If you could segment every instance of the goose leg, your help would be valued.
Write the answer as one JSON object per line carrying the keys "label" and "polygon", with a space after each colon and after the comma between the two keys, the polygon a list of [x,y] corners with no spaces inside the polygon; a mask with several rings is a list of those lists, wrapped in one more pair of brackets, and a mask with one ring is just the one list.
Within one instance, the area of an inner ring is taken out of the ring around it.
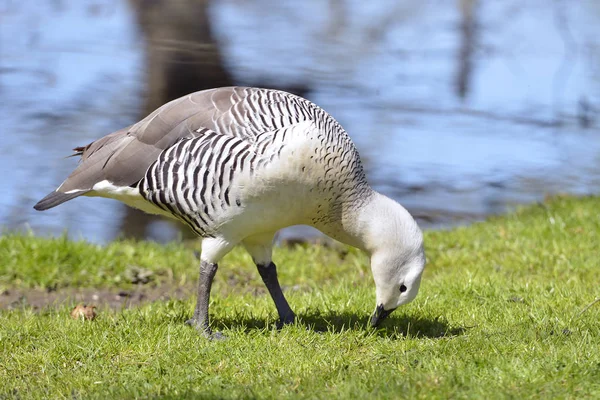
{"label": "goose leg", "polygon": [[276,267],[272,260],[272,247],[274,232],[250,236],[244,239],[243,244],[253,259],[258,269],[258,271],[270,294],[277,309],[280,320],[278,326],[280,328],[285,324],[289,324],[294,322],[295,316],[283,294],[280,284],[278,280]]}
{"label": "goose leg", "polygon": [[197,292],[197,302],[192,319],[186,321],[186,324],[193,326],[201,333],[205,336],[212,339],[219,339],[224,337],[219,333],[213,334],[209,324],[209,315],[208,313],[210,297],[210,293],[213,280],[218,268],[218,263],[210,263],[203,260],[201,262]]}
{"label": "goose leg", "polygon": [[280,328],[284,325],[293,323],[295,319],[295,314],[291,309],[283,293],[277,276],[276,266],[272,261],[267,264],[256,263],[259,273],[269,292],[274,302],[279,315],[280,320],[278,326]]}

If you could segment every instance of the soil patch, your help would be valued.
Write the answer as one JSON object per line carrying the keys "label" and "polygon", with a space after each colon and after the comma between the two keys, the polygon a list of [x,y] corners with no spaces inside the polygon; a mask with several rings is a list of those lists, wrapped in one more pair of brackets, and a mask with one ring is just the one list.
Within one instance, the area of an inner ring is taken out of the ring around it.
{"label": "soil patch", "polygon": [[175,286],[163,284],[156,287],[142,286],[126,290],[116,288],[112,289],[84,288],[65,288],[51,291],[36,289],[8,289],[0,294],[0,310],[10,310],[26,306],[38,310],[50,306],[56,307],[65,304],[85,304],[118,309],[138,306],[144,303],[174,299],[183,299],[195,296],[195,285]]}

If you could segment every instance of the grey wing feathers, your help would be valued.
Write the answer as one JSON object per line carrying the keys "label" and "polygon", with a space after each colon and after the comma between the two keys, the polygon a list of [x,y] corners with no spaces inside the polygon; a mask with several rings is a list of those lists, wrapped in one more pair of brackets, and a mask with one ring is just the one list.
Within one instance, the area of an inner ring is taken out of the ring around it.
{"label": "grey wing feathers", "polygon": [[196,137],[203,127],[219,133],[239,137],[253,142],[260,133],[277,129],[309,118],[312,110],[308,101],[287,93],[262,89],[228,87],[197,92],[173,101],[164,105],[136,124],[108,135],[82,148],[75,148],[76,152],[81,153],[81,163],[56,191],[50,194],[36,205],[35,209],[46,209],[91,191],[96,183],[106,180],[117,186],[133,186],[143,178],[147,170],[158,158],[162,152],[182,139]]}

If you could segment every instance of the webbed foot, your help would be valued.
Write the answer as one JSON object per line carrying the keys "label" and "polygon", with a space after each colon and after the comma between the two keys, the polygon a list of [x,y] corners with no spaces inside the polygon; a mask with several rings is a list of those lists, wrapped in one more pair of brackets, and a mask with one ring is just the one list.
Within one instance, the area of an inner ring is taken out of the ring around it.
{"label": "webbed foot", "polygon": [[199,334],[205,337],[210,340],[223,340],[228,338],[220,332],[214,332],[206,325],[198,322],[193,317],[185,322],[185,324],[194,328],[198,331]]}

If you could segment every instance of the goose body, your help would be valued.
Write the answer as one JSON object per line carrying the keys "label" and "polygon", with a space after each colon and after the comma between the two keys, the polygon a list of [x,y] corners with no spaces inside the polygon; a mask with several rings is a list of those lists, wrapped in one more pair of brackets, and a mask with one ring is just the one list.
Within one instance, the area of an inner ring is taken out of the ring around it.
{"label": "goose body", "polygon": [[136,124],[108,135],[86,146],[75,149],[82,161],[64,183],[34,206],[40,211],[82,195],[113,198],[144,211],[180,220],[203,238],[198,305],[192,323],[208,334],[208,297],[218,261],[237,244],[243,244],[253,257],[278,309],[282,323],[293,321],[294,315],[282,294],[271,257],[273,235],[281,228],[297,224],[310,224],[333,238],[368,251],[371,255],[373,272],[377,289],[377,307],[372,322],[376,324],[399,305],[412,300],[418,292],[421,274],[425,263],[421,232],[408,212],[396,202],[376,192],[368,185],[357,150],[348,135],[335,119],[319,107],[305,99],[285,92],[255,88],[227,87],[196,92],[166,104]]}

